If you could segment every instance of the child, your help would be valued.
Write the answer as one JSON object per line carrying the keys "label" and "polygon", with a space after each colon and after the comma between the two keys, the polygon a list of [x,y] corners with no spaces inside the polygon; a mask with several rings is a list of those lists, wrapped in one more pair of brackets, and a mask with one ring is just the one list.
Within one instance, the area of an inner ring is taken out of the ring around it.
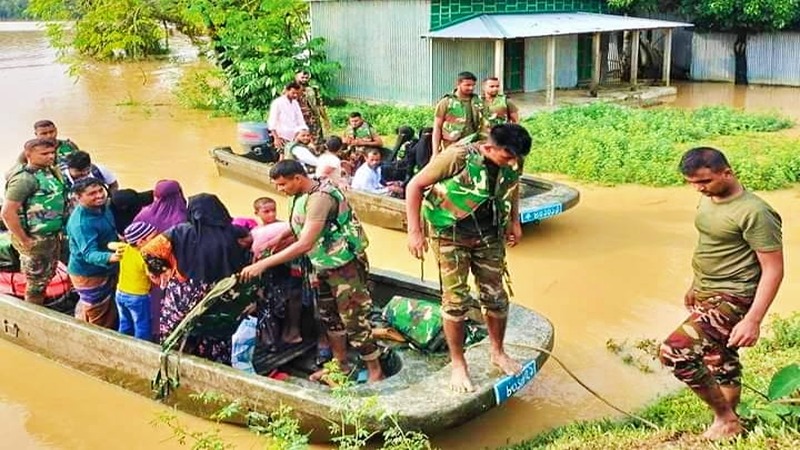
{"label": "child", "polygon": [[119,315],[119,332],[125,334],[134,336],[139,339],[150,340],[151,336],[150,298],[151,282],[146,269],[146,265],[139,249],[158,234],[154,226],[144,222],[134,222],[124,229],[124,237],[128,245],[124,246],[121,250],[120,271],[120,279],[117,287],[116,302]]}
{"label": "child", "polygon": [[272,198],[266,197],[260,197],[253,202],[254,213],[261,221],[263,225],[268,225],[277,221],[276,202]]}

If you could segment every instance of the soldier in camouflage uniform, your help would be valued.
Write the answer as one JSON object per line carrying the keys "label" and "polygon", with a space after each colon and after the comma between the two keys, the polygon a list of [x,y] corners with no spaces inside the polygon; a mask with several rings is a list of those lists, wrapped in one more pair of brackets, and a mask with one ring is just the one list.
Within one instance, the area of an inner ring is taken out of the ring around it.
{"label": "soldier in camouflage uniform", "polygon": [[310,80],[311,74],[307,71],[303,70],[296,73],[295,80],[302,88],[298,101],[303,115],[304,120],[309,129],[316,145],[321,145],[324,143],[323,130],[323,120],[327,123],[328,119],[318,87],[310,85]]}
{"label": "soldier in camouflage uniform", "polygon": [[438,155],[410,180],[407,186],[406,197],[410,250],[415,257],[422,258],[427,245],[420,216],[420,209],[429,227],[433,248],[438,260],[442,287],[442,311],[445,335],[453,364],[451,386],[457,392],[468,392],[474,390],[468,371],[463,349],[465,334],[464,321],[474,304],[468,283],[469,271],[474,275],[479,292],[479,302],[487,322],[491,345],[491,361],[508,374],[514,374],[522,367],[502,349],[508,309],[508,296],[503,285],[506,274],[505,243],[512,245],[519,241],[522,232],[519,217],[519,178],[521,174],[523,159],[530,151],[531,137],[525,129],[515,123],[492,127],[487,141],[452,145]]}
{"label": "soldier in camouflage uniform", "polygon": [[5,200],[0,215],[12,236],[12,245],[20,254],[21,268],[26,277],[27,284],[25,300],[34,303],[40,304],[44,303],[46,286],[54,275],[60,253],[62,233],[65,225],[68,205],[66,188],[58,170],[54,166],[56,155],[56,142],[51,139],[37,139],[26,141],[24,148],[25,163],[16,165],[6,176]]}
{"label": "soldier in camouflage uniform", "polygon": [[682,158],[680,168],[686,180],[704,195],[698,204],[695,223],[699,236],[693,259],[694,279],[684,298],[685,305],[691,314],[664,342],[660,349],[660,358],[664,365],[671,369],[677,378],[688,385],[714,412],[714,421],[704,434],[705,438],[714,440],[731,438],[743,431],[735,411],[741,394],[741,368],[737,348],[755,345],[760,333],[760,325],[777,292],[783,276],[783,263],[781,219],[777,212],[763,200],[743,188],[732,171],[725,156],[716,149],[702,147],[689,150]]}
{"label": "soldier in camouflage uniform", "polygon": [[505,123],[519,123],[519,114],[517,106],[504,94],[500,94],[500,83],[498,77],[487,77],[482,84],[482,95],[481,100],[484,108],[481,126],[481,132],[486,135],[492,126]]}
{"label": "soldier in camouflage uniform", "polygon": [[67,159],[70,155],[79,150],[78,146],[72,141],[68,139],[63,140],[57,139],[58,133],[56,126],[51,120],[40,120],[34,123],[34,129],[35,137],[43,139],[50,139],[55,140],[57,144],[56,151],[56,164],[61,172],[67,171]]}
{"label": "soldier in camouflage uniform", "polygon": [[433,155],[464,138],[481,130],[483,121],[484,106],[480,97],[474,93],[475,86],[477,79],[471,72],[462,72],[458,74],[456,89],[442,98],[436,106],[432,138],[432,147]]}
{"label": "soldier in camouflage uniform", "polygon": [[350,114],[348,120],[348,125],[342,139],[343,143],[347,146],[342,156],[351,164],[354,172],[364,162],[368,151],[373,148],[381,148],[383,144],[382,139],[373,126],[364,120],[360,112],[355,111]]}
{"label": "soldier in camouflage uniform", "polygon": [[[273,244],[294,235],[297,241],[284,249],[243,269],[241,277],[248,279],[257,276],[267,269],[293,260],[307,253],[319,281],[320,287],[318,307],[322,322],[326,329],[334,356],[344,370],[348,368],[346,349],[347,340],[360,354],[369,372],[368,381],[373,382],[383,379],[383,375],[379,361],[380,352],[372,336],[371,325],[368,318],[372,305],[371,297],[367,287],[367,267],[365,251],[368,241],[359,222],[342,192],[328,181],[317,181],[309,178],[302,164],[296,161],[285,160],[275,164],[269,175],[280,191],[293,197],[291,207],[290,220],[291,230],[275,238]],[[325,373],[321,371],[311,376],[318,381]]]}

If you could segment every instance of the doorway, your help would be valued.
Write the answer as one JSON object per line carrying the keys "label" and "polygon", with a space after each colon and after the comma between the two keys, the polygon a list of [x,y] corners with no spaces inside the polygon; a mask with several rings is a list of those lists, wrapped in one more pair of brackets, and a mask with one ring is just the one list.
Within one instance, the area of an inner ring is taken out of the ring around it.
{"label": "doorway", "polygon": [[524,39],[515,39],[511,40],[506,40],[504,46],[504,60],[503,89],[505,93],[514,92],[522,92],[524,89],[524,54],[525,44]]}

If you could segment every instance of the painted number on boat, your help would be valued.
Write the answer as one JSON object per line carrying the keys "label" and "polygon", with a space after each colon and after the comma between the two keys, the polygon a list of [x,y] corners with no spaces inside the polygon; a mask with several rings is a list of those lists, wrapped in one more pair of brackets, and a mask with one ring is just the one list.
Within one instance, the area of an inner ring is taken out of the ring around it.
{"label": "painted number on boat", "polygon": [[512,396],[519,391],[535,377],[537,370],[536,360],[531,360],[523,366],[522,370],[517,374],[504,377],[494,385],[494,390],[496,402],[498,405],[507,400]]}
{"label": "painted number on boat", "polygon": [[549,205],[545,207],[532,210],[525,210],[521,212],[521,223],[527,223],[541,220],[560,214],[563,210],[562,204],[557,204]]}

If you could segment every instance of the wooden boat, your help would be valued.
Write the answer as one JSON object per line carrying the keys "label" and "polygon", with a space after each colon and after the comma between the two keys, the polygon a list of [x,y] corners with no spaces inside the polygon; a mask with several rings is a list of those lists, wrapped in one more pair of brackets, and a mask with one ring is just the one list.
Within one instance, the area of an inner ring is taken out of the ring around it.
{"label": "wooden boat", "polygon": [[[183,410],[207,418],[211,410],[188,394],[214,391],[229,400],[240,399],[245,406],[261,412],[275,411],[282,404],[291,407],[305,431],[311,431],[313,440],[328,439],[328,420],[337,420],[333,410],[337,403],[330,388],[307,380],[305,375],[293,375],[284,381],[247,373],[193,356],[170,353],[163,360],[160,346],[79,321],[67,315],[0,294],[0,338],[104,380],[151,397],[150,382],[164,361],[180,372],[180,386],[165,400]],[[552,324],[539,314],[520,306],[511,305],[506,338],[509,354],[525,363],[525,369],[516,377],[503,377],[489,362],[487,345],[480,343],[465,352],[477,390],[469,394],[457,394],[448,389],[450,370],[446,353],[429,355],[407,348],[394,348],[384,369],[390,377],[378,383],[356,385],[353,393],[360,399],[375,398],[379,409],[395,414],[404,429],[414,429],[429,433],[460,424],[500,404],[531,381],[548,357],[545,353],[534,350],[530,346],[550,350],[553,344],[554,334]],[[438,286],[388,271],[373,270],[370,276],[375,303],[378,307],[395,295],[434,300],[439,300]],[[285,364],[290,359],[314,358],[315,352],[313,342],[297,347],[269,363],[256,359],[258,373],[266,373],[275,363],[291,373]],[[378,429],[382,427],[375,418],[370,426]]]}
{"label": "wooden boat", "polygon": [[[520,201],[520,217],[523,224],[536,223],[564,212],[578,204],[581,194],[575,189],[563,184],[546,180],[525,174],[522,179],[522,187]],[[347,196],[361,221],[385,228],[406,231],[407,221],[404,201],[396,198],[352,190],[347,192]],[[269,177],[270,164],[256,161],[235,153],[228,147],[219,147],[211,150],[211,155],[217,167],[219,174],[278,194],[278,192]]]}

